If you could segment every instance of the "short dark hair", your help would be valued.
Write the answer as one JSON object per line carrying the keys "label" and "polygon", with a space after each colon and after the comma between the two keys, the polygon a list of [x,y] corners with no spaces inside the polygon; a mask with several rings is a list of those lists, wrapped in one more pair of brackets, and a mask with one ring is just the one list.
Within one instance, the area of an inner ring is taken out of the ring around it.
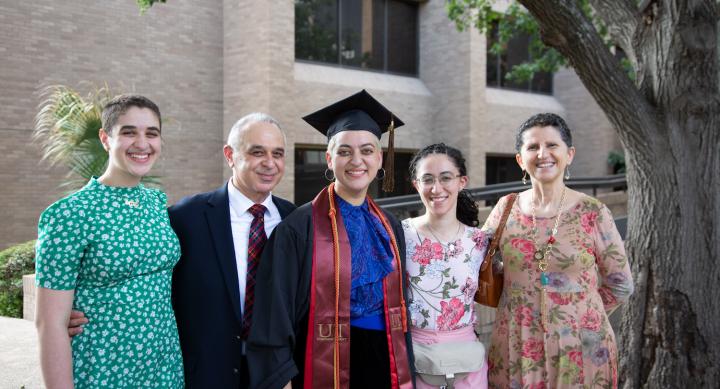
{"label": "short dark hair", "polygon": [[[412,181],[417,179],[417,166],[420,161],[426,157],[433,154],[441,154],[446,155],[458,170],[461,176],[467,176],[467,170],[465,160],[460,150],[442,143],[437,143],[425,147],[416,153],[411,160],[409,169]],[[474,227],[479,226],[479,210],[474,200],[468,191],[464,189],[458,192],[456,211],[456,216],[459,221],[466,225]]]}
{"label": "short dark hair", "polygon": [[123,115],[130,107],[147,108],[154,112],[157,118],[161,129],[162,123],[160,111],[157,105],[149,99],[141,95],[131,94],[124,94],[115,97],[106,103],[102,111],[101,119],[102,121],[102,127],[107,134],[110,135],[114,126],[117,123],[119,116]]}
{"label": "short dark hair", "polygon": [[532,116],[523,123],[518,129],[516,137],[516,151],[520,153],[523,143],[523,133],[528,130],[535,127],[546,127],[550,126],[555,128],[560,134],[562,140],[568,147],[572,147],[572,137],[571,132],[564,119],[558,115],[553,113],[540,113]]}

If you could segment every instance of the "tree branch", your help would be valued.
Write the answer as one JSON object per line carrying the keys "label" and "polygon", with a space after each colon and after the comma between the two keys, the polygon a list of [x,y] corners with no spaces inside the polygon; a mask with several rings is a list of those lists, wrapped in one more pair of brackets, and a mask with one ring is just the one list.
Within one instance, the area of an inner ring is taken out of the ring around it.
{"label": "tree branch", "polygon": [[595,13],[603,22],[608,28],[608,32],[614,43],[620,47],[634,64],[636,63],[634,49],[632,45],[632,39],[637,27],[639,17],[637,12],[629,1],[625,0],[588,0]]}
{"label": "tree branch", "polygon": [[[595,28],[578,7],[575,1],[567,0],[518,0],[533,15],[540,25],[543,41],[556,49],[566,57],[586,87],[615,127],[624,145],[632,144],[635,151],[639,151],[643,156],[652,155],[648,139],[652,139],[651,134],[657,126],[655,110],[639,92],[633,83],[623,71],[618,61],[609,51]],[[609,20],[608,27],[617,25],[616,20]]]}

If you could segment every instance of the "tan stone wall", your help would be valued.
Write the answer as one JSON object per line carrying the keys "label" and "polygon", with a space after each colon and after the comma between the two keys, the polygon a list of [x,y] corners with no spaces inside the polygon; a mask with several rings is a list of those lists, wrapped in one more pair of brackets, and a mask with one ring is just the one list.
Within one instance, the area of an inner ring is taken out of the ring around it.
{"label": "tan stone wall", "polygon": [[578,155],[573,175],[604,175],[607,151],[615,146],[615,138],[604,118],[570,70],[555,76],[556,96],[543,96],[485,88],[485,38],[475,31],[458,32],[447,18],[444,1],[422,2],[419,6],[419,77],[405,77],[294,61],[294,2],[290,0],[263,2],[244,0],[206,0],[157,4],[142,17],[133,1],[97,2],[39,0],[34,2],[4,2],[0,7],[0,137],[0,214],[4,223],[0,225],[0,249],[35,237],[37,217],[44,208],[63,194],[58,187],[64,172],[38,163],[39,150],[29,139],[38,100],[35,92],[39,86],[59,83],[82,89],[81,81],[106,82],[123,90],[145,94],[158,103],[166,119],[164,157],[155,172],[161,175],[171,203],[190,193],[211,190],[230,176],[220,152],[228,130],[237,119],[250,112],[263,111],[277,117],[289,136],[285,177],[274,193],[292,200],[294,188],[294,144],[325,144],[325,139],[300,119],[303,115],[365,87],[407,123],[397,131],[396,145],[410,151],[440,140],[460,148],[467,158],[472,187],[484,185],[486,153],[514,153],[514,129],[526,118],[535,112],[552,111],[565,115],[576,132]]}
{"label": "tan stone wall", "polygon": [[571,174],[577,176],[600,176],[612,173],[607,161],[608,152],[613,149],[618,149],[617,137],[605,115],[582,84],[580,80],[572,69],[561,69],[554,77],[555,98],[565,107],[567,122],[573,132],[573,142],[576,149],[576,156],[571,168]]}
{"label": "tan stone wall", "polygon": [[31,2],[17,1],[0,3],[0,142],[0,248],[35,238],[38,215],[44,208],[64,194],[58,186],[64,174],[63,169],[49,170],[47,164],[39,163],[39,148],[29,142],[39,98],[35,92],[43,85],[62,84],[88,92],[87,81],[100,85],[106,82],[116,91],[136,92],[148,96],[159,105],[165,119],[163,161],[154,173],[164,176],[163,183],[171,201],[194,192],[207,190],[220,184],[222,157],[222,43],[222,6],[218,0],[205,0],[157,5],[141,17],[135,1],[90,2],[75,0],[62,1],[39,0]]}
{"label": "tan stone wall", "polygon": [[[472,154],[471,145],[472,88],[473,59],[478,53],[472,51],[471,41],[475,32],[471,31],[461,33],[456,30],[454,23],[447,19],[444,1],[431,1],[420,5],[419,39],[420,55],[419,77],[431,92],[433,97],[427,131],[420,143],[424,145],[437,142],[444,142],[460,149],[469,159]],[[469,162],[471,175],[473,163]]]}

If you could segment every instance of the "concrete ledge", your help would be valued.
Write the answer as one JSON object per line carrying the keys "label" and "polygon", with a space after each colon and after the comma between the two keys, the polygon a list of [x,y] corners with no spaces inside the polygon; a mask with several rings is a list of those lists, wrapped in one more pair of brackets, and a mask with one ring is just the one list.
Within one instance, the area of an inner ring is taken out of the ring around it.
{"label": "concrete ledge", "polygon": [[23,319],[31,321],[34,321],[35,311],[35,297],[36,293],[35,278],[35,274],[30,274],[28,275],[24,275],[22,280],[23,282]]}
{"label": "concrete ledge", "polygon": [[496,88],[488,87],[486,90],[486,103],[494,105],[531,108],[540,110],[556,112],[565,112],[565,108],[554,96]]}
{"label": "concrete ledge", "polygon": [[303,62],[295,62],[294,67],[294,80],[299,81],[317,83],[322,83],[357,88],[361,88],[378,90],[422,96],[432,96],[431,92],[419,78],[363,70]]}

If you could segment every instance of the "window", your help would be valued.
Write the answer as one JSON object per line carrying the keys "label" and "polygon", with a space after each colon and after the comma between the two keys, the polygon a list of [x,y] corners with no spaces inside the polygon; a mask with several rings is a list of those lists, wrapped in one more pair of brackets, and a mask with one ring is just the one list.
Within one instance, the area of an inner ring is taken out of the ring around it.
{"label": "window", "polygon": [[[517,163],[514,155],[488,155],[486,158],[486,185],[490,185],[516,181],[521,181],[522,177],[522,172]],[[496,201],[485,200],[485,206],[494,206]]]}
{"label": "window", "polygon": [[520,181],[522,177],[522,172],[517,163],[514,155],[498,155],[492,156],[486,156],[486,185],[496,184],[516,181]]}
{"label": "window", "polygon": [[295,204],[300,205],[311,201],[320,191],[325,186],[329,183],[324,177],[324,172],[327,167],[325,159],[325,148],[319,148],[314,149],[308,148],[303,148],[295,146],[295,172],[294,176],[295,194],[294,198]]}
{"label": "window", "polygon": [[[295,145],[295,203],[299,205],[312,201],[322,188],[328,185],[329,181],[325,179],[324,174],[327,164],[325,160],[325,146],[309,146]],[[381,198],[415,193],[410,180],[408,169],[413,153],[401,151],[395,149],[395,187],[393,192],[387,193],[383,191],[381,187],[382,181],[376,179],[370,186],[368,193],[372,198]]]}
{"label": "window", "polygon": [[336,64],[342,66],[410,75],[417,75],[418,29],[418,7],[416,3],[393,0],[295,0],[295,57],[299,60]]}
{"label": "window", "polygon": [[537,93],[552,94],[552,73],[544,72],[537,72],[531,80],[523,82],[518,82],[508,81],[505,77],[507,73],[511,70],[513,66],[527,62],[531,59],[529,47],[530,39],[529,35],[521,32],[516,32],[514,36],[507,42],[507,46],[502,54],[498,55],[491,52],[491,48],[498,40],[498,29],[496,23],[492,29],[488,30],[487,37],[487,86],[492,87],[517,90]]}

